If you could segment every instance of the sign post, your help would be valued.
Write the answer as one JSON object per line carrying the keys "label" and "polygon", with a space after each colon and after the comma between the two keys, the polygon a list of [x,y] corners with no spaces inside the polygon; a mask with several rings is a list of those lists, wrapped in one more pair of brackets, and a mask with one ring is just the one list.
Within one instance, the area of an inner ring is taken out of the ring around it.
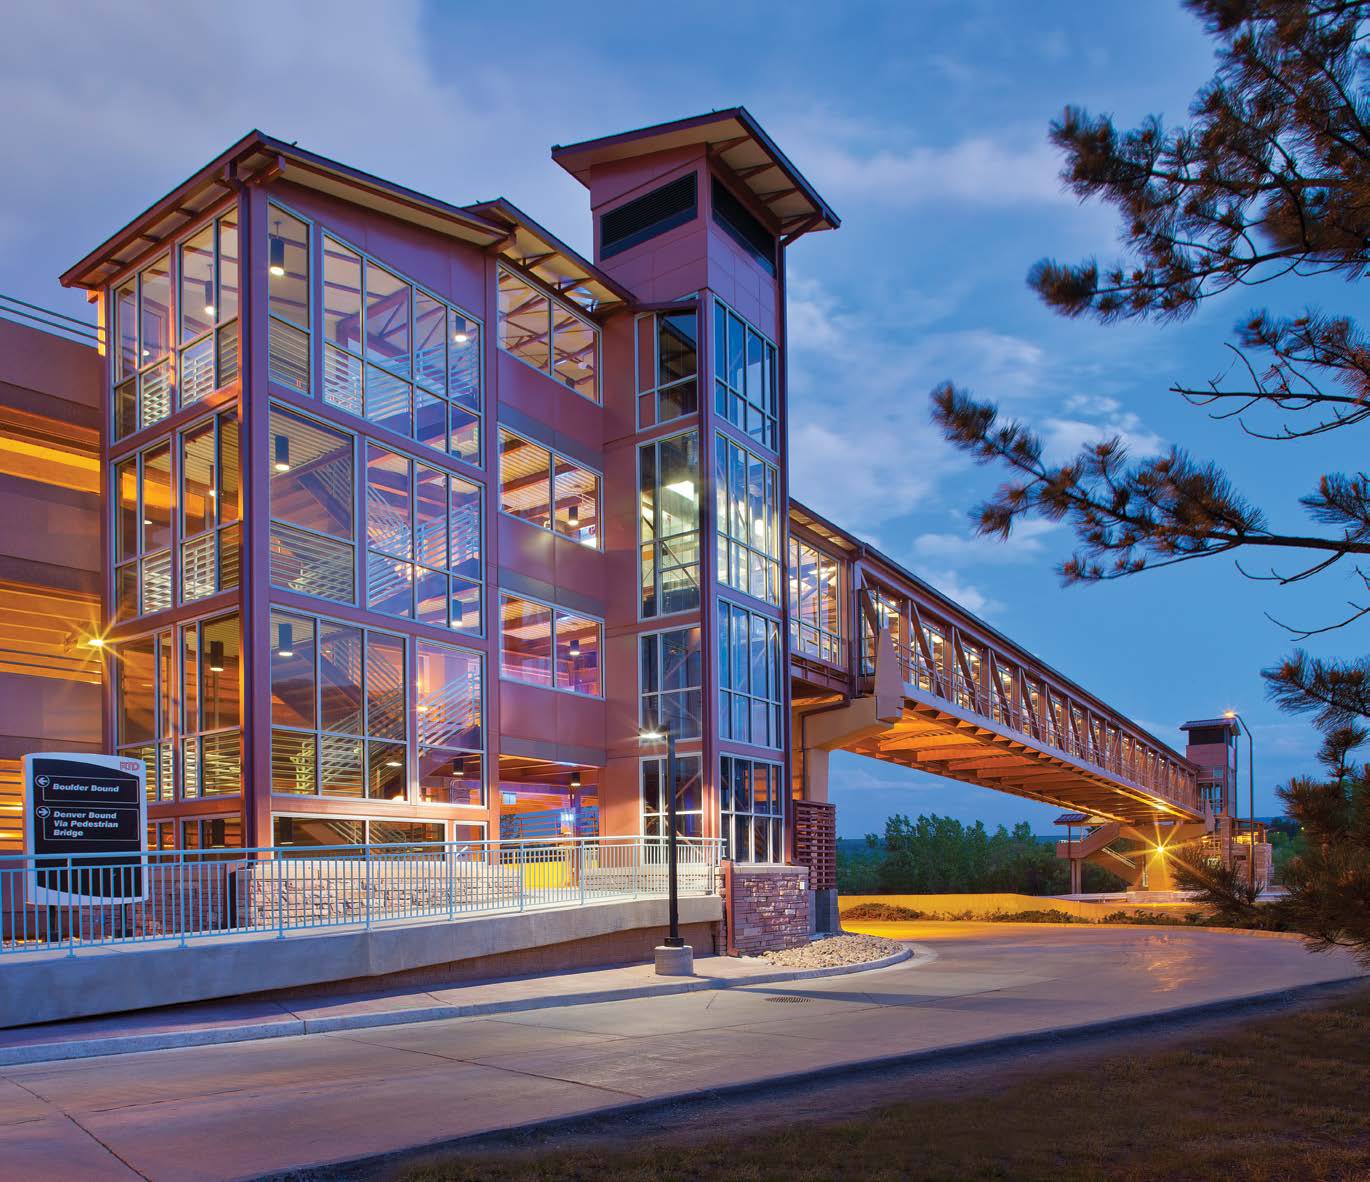
{"label": "sign post", "polygon": [[27,899],[34,906],[58,907],[85,904],[126,904],[147,898],[145,763],[125,757],[64,753],[34,753],[24,757],[26,851],[33,859],[27,871]]}

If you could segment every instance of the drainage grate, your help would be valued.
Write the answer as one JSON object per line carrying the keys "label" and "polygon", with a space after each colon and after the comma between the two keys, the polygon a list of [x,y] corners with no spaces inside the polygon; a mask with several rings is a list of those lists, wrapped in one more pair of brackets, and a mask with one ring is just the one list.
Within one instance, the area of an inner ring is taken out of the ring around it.
{"label": "drainage grate", "polygon": [[812,999],[808,997],[796,995],[769,995],[764,1000],[768,1002],[779,1003],[809,1003]]}

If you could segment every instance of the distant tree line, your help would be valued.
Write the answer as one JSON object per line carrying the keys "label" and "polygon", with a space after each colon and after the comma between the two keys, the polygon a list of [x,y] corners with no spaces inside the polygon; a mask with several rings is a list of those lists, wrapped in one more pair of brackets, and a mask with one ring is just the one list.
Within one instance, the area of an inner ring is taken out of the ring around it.
{"label": "distant tree line", "polygon": [[[887,819],[883,836],[868,834],[863,845],[847,842],[839,844],[837,864],[839,893],[848,894],[892,894],[1010,892],[1034,895],[1064,894],[1069,891],[1069,864],[1056,858],[1054,842],[1034,838],[1029,824],[1023,821],[1008,829],[1001,825],[990,831],[980,820],[968,825],[954,818],[935,815],[920,815],[914,820],[901,813]],[[1099,867],[1085,863],[1082,890],[1093,892],[1124,889],[1121,880]]]}

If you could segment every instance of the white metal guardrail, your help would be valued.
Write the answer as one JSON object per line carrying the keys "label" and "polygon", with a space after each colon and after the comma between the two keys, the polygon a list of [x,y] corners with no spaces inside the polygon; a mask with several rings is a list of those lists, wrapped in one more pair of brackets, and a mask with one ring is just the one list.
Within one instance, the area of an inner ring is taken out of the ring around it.
{"label": "white metal guardrail", "polygon": [[[185,943],[192,938],[239,935],[284,938],[294,933],[337,927],[363,927],[667,895],[667,842],[665,838],[591,837],[541,839],[168,851],[151,851],[142,855],[0,856],[0,956],[61,949],[74,956],[82,949],[144,943]],[[722,840],[681,838],[677,843],[680,895],[716,894]]]}

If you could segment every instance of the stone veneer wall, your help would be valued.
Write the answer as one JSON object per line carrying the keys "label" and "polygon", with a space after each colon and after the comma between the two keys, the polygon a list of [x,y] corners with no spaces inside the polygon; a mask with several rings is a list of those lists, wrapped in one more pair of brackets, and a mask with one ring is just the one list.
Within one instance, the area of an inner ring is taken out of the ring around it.
{"label": "stone veneer wall", "polygon": [[807,868],[802,866],[756,866],[736,864],[732,865],[728,923],[731,935],[730,948],[740,955],[755,955],[761,952],[796,947],[810,941],[810,927]]}

